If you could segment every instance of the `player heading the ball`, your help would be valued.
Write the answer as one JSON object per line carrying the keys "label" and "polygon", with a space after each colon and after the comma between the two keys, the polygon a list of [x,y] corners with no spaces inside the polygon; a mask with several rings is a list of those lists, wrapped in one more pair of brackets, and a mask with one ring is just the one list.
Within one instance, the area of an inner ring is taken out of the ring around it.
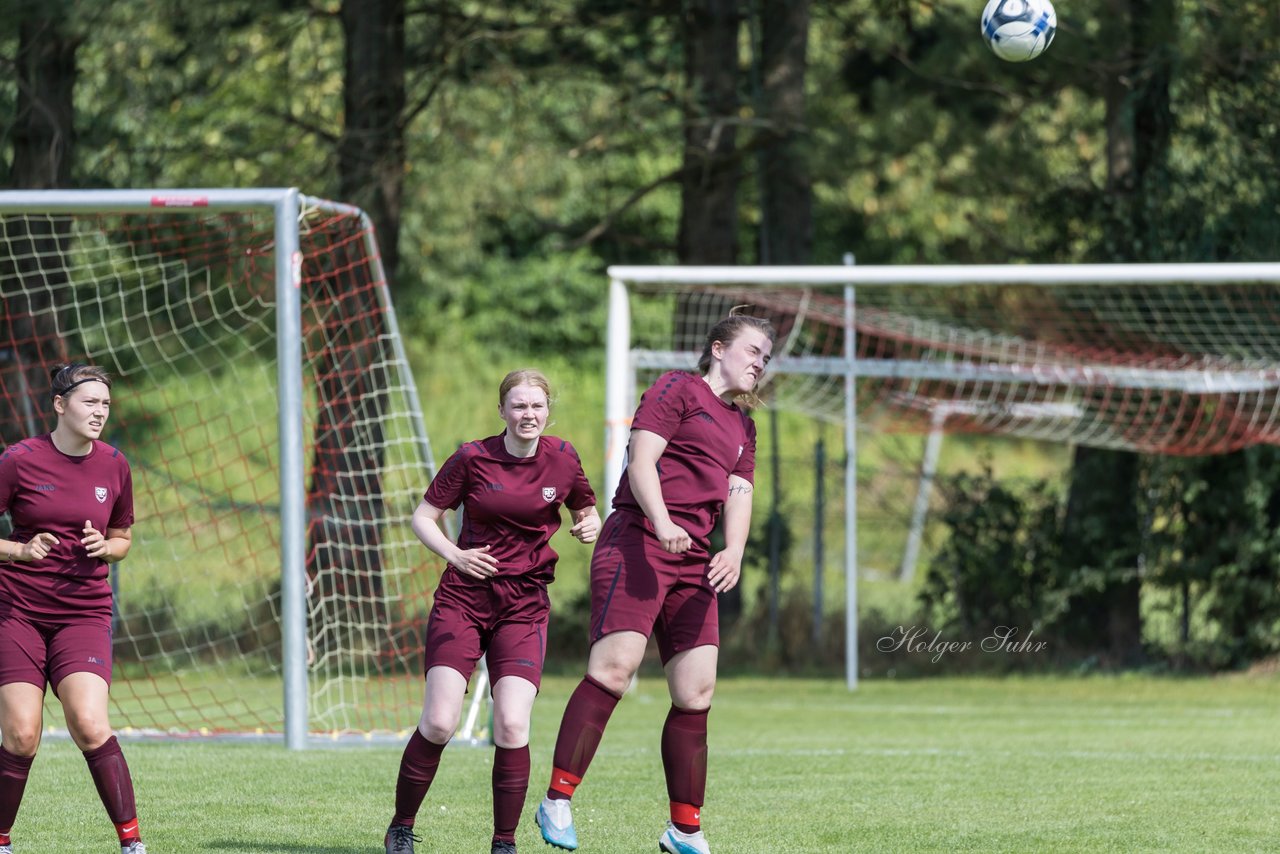
{"label": "player heading the ball", "polygon": [[[700,821],[706,783],[707,721],[716,679],[719,638],[717,595],[737,585],[751,518],[756,440],[755,425],[743,409],[757,402],[754,393],[770,359],[775,332],[768,320],[734,313],[709,330],[696,372],[666,372],[644,394],[633,418],[627,463],[591,562],[590,648],[586,675],[569,700],[556,741],[550,786],[535,816],[545,842],[562,849],[575,850],[579,844],[569,804],[594,755],[611,714],[641,663],[650,633],[656,636],[672,702],[661,736],[661,750],[670,804],[670,821],[658,843],[668,854],[709,854]],[[710,553],[710,535],[723,515],[724,551]]]}

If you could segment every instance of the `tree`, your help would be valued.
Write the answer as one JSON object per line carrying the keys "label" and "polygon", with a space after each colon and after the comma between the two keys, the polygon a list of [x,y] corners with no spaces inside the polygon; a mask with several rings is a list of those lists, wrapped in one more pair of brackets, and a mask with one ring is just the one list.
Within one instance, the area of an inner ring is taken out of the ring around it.
{"label": "tree", "polygon": [[762,264],[801,265],[811,263],[813,242],[812,181],[807,153],[808,141],[805,113],[805,90],[809,25],[809,0],[762,0],[760,18],[761,118],[765,123],[759,160],[761,173],[759,259]]}
{"label": "tree", "polygon": [[[56,262],[45,271],[39,259],[64,254],[68,237],[66,220],[3,219],[3,239],[12,249],[0,263],[0,305],[3,309],[0,356],[0,394],[7,403],[0,415],[0,442],[6,444],[39,431],[49,409],[42,404],[49,380],[47,367],[67,359],[68,348],[51,294],[66,283],[65,265]],[[10,169],[10,186],[24,189],[50,189],[68,186],[74,151],[73,93],[76,79],[76,53],[81,39],[70,30],[66,4],[24,2],[17,8],[18,42],[16,64],[17,96],[12,126],[13,152]]]}
{"label": "tree", "polygon": [[[316,366],[317,415],[314,433],[313,477],[307,491],[312,543],[308,550],[308,572],[319,588],[319,602],[347,602],[349,607],[366,611],[355,623],[386,625],[379,543],[382,535],[374,521],[382,518],[383,420],[390,384],[382,368],[392,360],[379,329],[367,328],[358,320],[330,333],[337,339],[323,351],[323,361]],[[387,283],[394,283],[398,266],[400,204],[405,166],[404,140],[405,100],[405,10],[403,0],[345,0],[340,11],[345,38],[344,123],[338,145],[339,183],[342,199],[364,209],[373,225]],[[377,315],[364,303],[377,300],[372,267],[364,252],[358,227],[353,227],[350,244],[332,247],[343,271],[333,292],[309,295],[309,299],[343,306],[340,317],[365,318]]]}
{"label": "tree", "polygon": [[737,0],[688,0],[682,11],[686,81],[683,106],[683,167],[681,173],[681,214],[678,239],[678,256],[681,264],[736,264],[738,257],[738,185],[740,170],[736,149],[739,103],[739,37],[741,14]]}
{"label": "tree", "polygon": [[406,119],[405,69],[405,0],[344,0],[340,13],[345,41],[345,71],[343,81],[344,120],[338,146],[339,198],[368,212],[378,235],[383,267],[389,284],[394,288],[399,268],[399,238],[402,193],[406,164],[404,136]]}
{"label": "tree", "polygon": [[[1105,190],[1111,222],[1100,254],[1112,261],[1164,260],[1152,256],[1160,251],[1155,236],[1166,178],[1172,127],[1170,85],[1176,28],[1173,0],[1108,0],[1114,33],[1113,58],[1104,75],[1107,181]],[[1097,648],[1113,663],[1122,665],[1134,663],[1142,654],[1139,559],[1143,525],[1138,508],[1139,458],[1133,453],[1080,446],[1075,448],[1063,535],[1084,578],[1062,622],[1070,642],[1078,648]]]}

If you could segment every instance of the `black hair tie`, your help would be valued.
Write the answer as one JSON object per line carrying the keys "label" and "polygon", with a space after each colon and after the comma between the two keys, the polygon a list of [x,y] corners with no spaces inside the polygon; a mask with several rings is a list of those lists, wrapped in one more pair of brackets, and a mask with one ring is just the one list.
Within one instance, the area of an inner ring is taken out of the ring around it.
{"label": "black hair tie", "polygon": [[102,381],[97,377],[86,377],[71,383],[60,390],[56,389],[52,390],[52,397],[65,396],[72,390],[78,386],[88,382],[97,381]]}

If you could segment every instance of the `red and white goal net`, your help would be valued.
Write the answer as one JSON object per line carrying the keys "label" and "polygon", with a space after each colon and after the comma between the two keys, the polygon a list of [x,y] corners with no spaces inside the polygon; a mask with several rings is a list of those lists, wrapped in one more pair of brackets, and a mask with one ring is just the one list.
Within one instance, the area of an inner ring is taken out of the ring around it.
{"label": "red and white goal net", "polygon": [[306,733],[370,735],[404,730],[416,721],[421,698],[420,631],[439,570],[406,523],[433,471],[432,457],[368,220],[357,210],[304,197],[296,212],[294,279],[301,300],[301,321],[293,329],[279,329],[276,210],[257,203],[238,205],[231,190],[165,197],[115,210],[116,194],[59,195],[94,202],[40,210],[40,194],[0,194],[0,445],[52,429],[48,369],[70,359],[102,365],[114,375],[113,410],[104,439],[124,452],[133,469],[136,515],[131,556],[113,569],[116,611],[112,723],[123,733],[277,735],[285,729],[287,631],[282,628],[282,444],[280,372],[277,355],[281,336],[301,351],[301,454],[305,495],[305,613],[306,698]]}
{"label": "red and white goal net", "polygon": [[[846,373],[857,378],[857,414],[888,429],[933,430],[941,416],[948,432],[990,433],[1151,453],[1193,455],[1228,452],[1256,443],[1280,443],[1280,264],[1164,264],[994,267],[614,268],[610,271],[629,294],[631,365],[650,371],[689,364],[702,346],[701,335],[732,306],[741,304],[771,318],[780,331],[769,380],[777,404],[836,421],[843,417]],[[846,286],[855,287],[853,301],[846,299]]]}

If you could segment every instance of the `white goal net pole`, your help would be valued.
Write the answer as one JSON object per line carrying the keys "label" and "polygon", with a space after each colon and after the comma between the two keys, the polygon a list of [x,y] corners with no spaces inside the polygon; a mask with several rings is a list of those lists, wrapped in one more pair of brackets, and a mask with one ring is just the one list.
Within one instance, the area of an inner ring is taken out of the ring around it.
{"label": "white goal net pole", "polygon": [[299,196],[297,189],[289,189],[274,203],[276,251],[275,266],[277,297],[277,355],[280,402],[279,422],[282,621],[285,744],[289,749],[300,750],[306,748],[309,727],[306,622],[306,510],[302,355],[301,326],[301,255],[298,232]]}
{"label": "white goal net pole", "polygon": [[[846,499],[844,503],[846,604],[845,645],[846,685],[849,690],[856,690],[858,679],[857,617],[858,540],[857,535],[857,449],[856,428],[857,420],[856,401],[857,361],[855,288],[847,284],[843,286],[844,306],[844,354],[845,362],[844,387],[843,432],[846,455],[844,482]],[[852,255],[846,255],[846,270],[852,266]]]}
{"label": "white goal net pole", "polygon": [[625,280],[612,275],[609,288],[606,345],[606,382],[604,464],[604,516],[612,512],[612,502],[620,481],[625,459],[634,404],[633,393],[635,366],[631,357],[630,330],[631,322],[628,291]]}

